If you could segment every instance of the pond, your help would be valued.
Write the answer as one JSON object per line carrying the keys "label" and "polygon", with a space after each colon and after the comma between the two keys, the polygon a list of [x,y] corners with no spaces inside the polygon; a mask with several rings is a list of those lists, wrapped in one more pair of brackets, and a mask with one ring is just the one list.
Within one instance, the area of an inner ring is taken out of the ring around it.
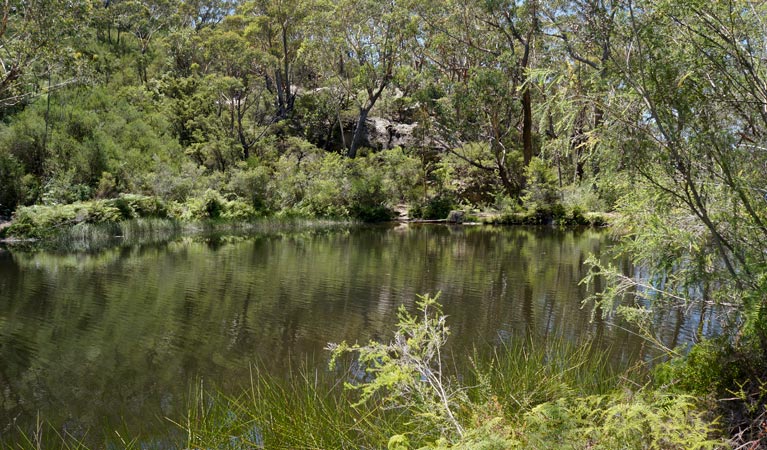
{"label": "pond", "polygon": [[[473,347],[495,345],[514,339],[542,339],[555,335],[575,342],[589,337],[610,350],[611,360],[624,364],[652,357],[652,349],[624,325],[606,322],[581,304],[588,291],[579,282],[587,270],[583,263],[590,253],[604,255],[611,244],[606,233],[593,230],[563,231],[550,228],[505,228],[403,224],[322,229],[233,237],[186,237],[159,244],[119,247],[94,253],[55,253],[0,250],[0,436],[31,428],[38,416],[64,432],[82,436],[88,430],[122,429],[145,436],[161,436],[177,428],[165,418],[183,418],[191,385],[198,382],[232,393],[248,384],[254,362],[282,375],[297,361],[310,361],[322,371],[329,356],[322,349],[329,342],[385,339],[391,335],[399,304],[413,309],[417,294],[439,293],[452,332],[450,346],[454,353],[470,352]],[[701,317],[665,316],[661,338],[669,347],[691,340],[702,319]]]}

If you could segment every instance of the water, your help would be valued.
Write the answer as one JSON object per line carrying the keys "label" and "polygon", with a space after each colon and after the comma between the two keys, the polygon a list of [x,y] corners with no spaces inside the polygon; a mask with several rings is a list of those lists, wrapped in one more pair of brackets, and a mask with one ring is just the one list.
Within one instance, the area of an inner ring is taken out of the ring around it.
{"label": "water", "polygon": [[[417,293],[440,293],[452,332],[450,348],[459,356],[474,348],[522,338],[543,339],[553,334],[574,341],[591,337],[610,349],[612,359],[623,364],[651,357],[647,343],[621,326],[592,318],[590,309],[580,307],[587,288],[578,283],[588,269],[582,265],[590,253],[603,254],[610,244],[605,234],[595,231],[559,231],[547,228],[503,228],[399,225],[310,231],[243,237],[184,238],[158,245],[117,248],[92,254],[84,253],[62,254],[0,251],[0,437],[31,426],[38,415],[65,432],[81,436],[89,430],[119,429],[144,436],[161,436],[177,429],[167,418],[182,419],[191,385],[197,381],[232,393],[248,384],[254,361],[279,374],[289,370],[292,360],[308,360],[323,371],[328,356],[322,349],[329,342],[384,339],[390,336],[399,304],[413,309]],[[670,317],[662,332],[667,345],[691,340],[698,326],[694,320]]]}

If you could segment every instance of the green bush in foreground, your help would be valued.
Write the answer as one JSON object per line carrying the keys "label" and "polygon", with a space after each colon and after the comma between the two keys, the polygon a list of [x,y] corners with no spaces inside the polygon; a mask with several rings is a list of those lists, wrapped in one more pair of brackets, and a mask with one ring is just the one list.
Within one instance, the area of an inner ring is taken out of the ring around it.
{"label": "green bush in foreground", "polygon": [[163,202],[153,197],[133,195],[125,195],[118,198],[49,206],[39,205],[18,208],[14,216],[13,223],[6,231],[8,236],[28,238],[43,238],[51,236],[81,224],[112,224],[138,218],[164,218],[168,216],[167,208]]}
{"label": "green bush in foreground", "polygon": [[[418,314],[412,315],[402,308],[394,338],[389,343],[371,342],[366,346],[341,344],[331,346],[334,361],[344,353],[355,353],[368,376],[351,380],[347,387],[360,393],[359,406],[376,399],[375,406],[403,410],[410,418],[407,424],[412,428],[392,436],[387,443],[390,449],[418,448],[410,443],[422,442],[423,448],[499,449],[510,448],[625,448],[688,449],[721,447],[723,442],[708,438],[714,431],[714,425],[707,422],[691,396],[668,393],[659,390],[641,389],[636,392],[620,388],[604,394],[588,395],[576,390],[584,384],[578,366],[588,364],[589,353],[582,353],[569,361],[565,353],[556,358],[528,358],[524,349],[517,356],[524,355],[527,362],[531,360],[527,392],[512,392],[519,381],[514,370],[497,371],[494,367],[504,368],[504,356],[490,364],[491,371],[475,363],[477,385],[471,389],[446,374],[442,351],[449,332],[436,297],[419,297]],[[504,402],[516,402],[515,408],[505,408]]]}

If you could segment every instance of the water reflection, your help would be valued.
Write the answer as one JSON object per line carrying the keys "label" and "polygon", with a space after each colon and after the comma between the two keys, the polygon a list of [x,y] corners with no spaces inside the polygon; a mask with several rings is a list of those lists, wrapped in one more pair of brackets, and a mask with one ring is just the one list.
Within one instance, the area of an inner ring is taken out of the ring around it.
{"label": "water reflection", "polygon": [[[200,377],[207,383],[232,391],[248,384],[251,362],[259,360],[278,373],[287,370],[292,359],[316,357],[319,370],[325,365],[322,349],[328,341],[382,339],[389,336],[400,303],[412,308],[417,294],[441,292],[452,333],[451,346],[456,354],[468,353],[473,346],[491,344],[522,337],[539,339],[554,334],[575,340],[591,336],[612,347],[614,361],[634,361],[646,356],[640,339],[623,329],[592,318],[589,310],[580,307],[586,291],[579,281],[585,274],[584,261],[590,253],[601,254],[608,243],[604,234],[593,231],[559,231],[543,228],[497,228],[400,225],[234,238],[184,239],[166,243],[115,249],[92,254],[0,253],[0,435],[10,432],[14,423],[28,426],[37,414],[71,431],[125,426],[132,433],[161,436],[174,426],[162,418],[182,416],[190,382]],[[691,338],[696,329],[681,316],[663,330],[668,344]]]}

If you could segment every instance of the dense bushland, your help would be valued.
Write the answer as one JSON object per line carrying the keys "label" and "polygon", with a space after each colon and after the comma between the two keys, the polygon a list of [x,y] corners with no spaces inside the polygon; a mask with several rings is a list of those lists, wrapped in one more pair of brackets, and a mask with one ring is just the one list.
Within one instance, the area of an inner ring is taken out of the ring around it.
{"label": "dense bushland", "polygon": [[[164,208],[164,215],[180,220],[246,220],[265,215],[384,220],[406,207],[413,217],[440,218],[455,208],[500,211],[499,223],[588,222],[586,211],[618,211],[624,252],[642,269],[643,278],[623,278],[609,267],[595,267],[594,277],[603,277],[612,289],[596,300],[605,314],[619,313],[641,322],[657,308],[721,308],[722,333],[716,365],[735,360],[739,368],[731,378],[702,377],[698,388],[713,395],[725,412],[733,410],[730,392],[742,392],[731,425],[742,444],[763,444],[765,370],[759,363],[767,353],[767,201],[767,126],[766,5],[748,1],[499,1],[477,2],[409,0],[403,2],[298,0],[267,1],[201,0],[133,0],[49,2],[11,0],[2,5],[0,89],[0,217],[16,219],[3,233],[39,237],[70,224],[119,221],[135,213],[119,207],[131,196],[145,196]],[[615,297],[635,296],[637,308],[610,308]],[[688,359],[690,373],[698,373],[696,358]],[[729,385],[704,386],[716,379],[730,380]]]}

